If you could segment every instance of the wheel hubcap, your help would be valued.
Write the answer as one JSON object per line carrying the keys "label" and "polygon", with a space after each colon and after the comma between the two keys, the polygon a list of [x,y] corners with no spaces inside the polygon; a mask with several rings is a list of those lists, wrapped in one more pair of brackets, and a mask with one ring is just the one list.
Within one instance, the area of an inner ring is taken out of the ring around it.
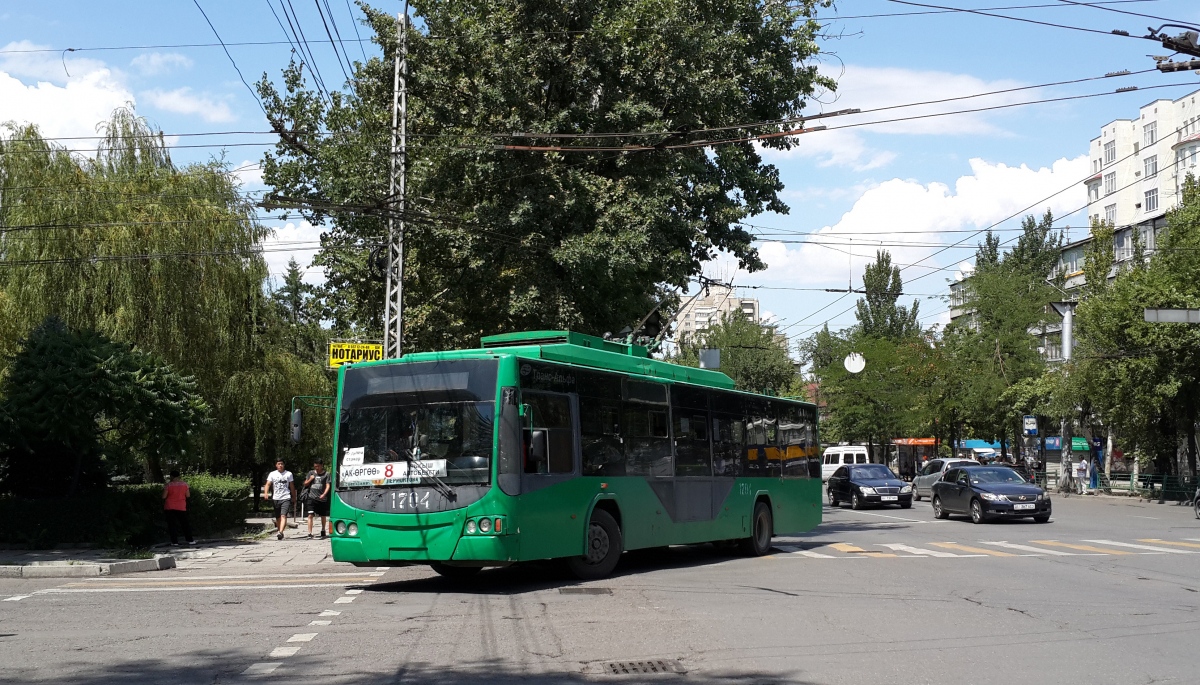
{"label": "wheel hubcap", "polygon": [[586,556],[588,563],[593,564],[597,564],[603,561],[607,557],[610,547],[610,542],[607,533],[602,526],[596,524],[592,524],[589,529],[589,539],[588,552]]}

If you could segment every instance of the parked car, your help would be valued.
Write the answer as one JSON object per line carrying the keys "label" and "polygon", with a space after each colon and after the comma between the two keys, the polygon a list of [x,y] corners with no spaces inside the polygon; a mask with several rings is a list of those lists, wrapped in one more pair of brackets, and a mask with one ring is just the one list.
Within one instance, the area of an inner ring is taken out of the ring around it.
{"label": "parked car", "polygon": [[867,446],[859,445],[842,445],[828,447],[823,454],[822,465],[822,481],[826,483],[840,465],[861,464],[869,463]]}
{"label": "parked car", "polygon": [[934,514],[938,519],[946,519],[951,514],[968,514],[973,523],[979,524],[994,518],[1020,518],[1031,517],[1038,523],[1047,523],[1051,515],[1051,500],[1043,489],[1030,483],[1020,474],[1011,468],[999,466],[969,466],[951,468],[932,487],[932,503]]}
{"label": "parked car", "polygon": [[856,465],[838,467],[828,480],[828,499],[831,507],[839,507],[841,502],[849,501],[854,509],[861,509],[869,505],[886,505],[895,504],[903,508],[910,508],[912,504],[912,486],[900,480],[887,466],[880,464]]}
{"label": "parked car", "polygon": [[912,481],[914,499],[920,501],[923,496],[930,495],[933,484],[941,479],[947,469],[960,466],[978,465],[978,461],[967,459],[954,458],[944,459],[932,459],[922,467]]}

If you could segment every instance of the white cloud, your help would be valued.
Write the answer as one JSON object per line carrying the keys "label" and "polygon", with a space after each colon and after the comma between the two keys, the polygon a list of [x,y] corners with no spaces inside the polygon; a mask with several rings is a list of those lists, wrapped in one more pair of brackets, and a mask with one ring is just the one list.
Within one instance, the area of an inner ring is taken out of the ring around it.
{"label": "white cloud", "polygon": [[[122,85],[109,69],[95,66],[89,71],[78,68],[80,64],[72,64],[71,79],[64,78],[59,64],[59,78],[65,85],[58,85],[48,80],[40,80],[29,86],[13,74],[36,78],[35,73],[41,70],[36,61],[4,60],[0,63],[0,122],[34,123],[38,125],[43,135],[50,137],[95,135],[98,123],[108,119],[114,109],[134,102],[134,95]],[[90,148],[89,141],[64,141],[74,148]]]}
{"label": "white cloud", "polygon": [[[0,53],[0,71],[15,77],[58,84],[63,84],[96,72],[105,71],[112,77],[119,79],[120,74],[106,66],[104,62],[88,58],[74,57],[71,53],[51,51],[50,47],[24,40],[11,42],[3,46],[4,53]],[[37,52],[27,52],[32,50],[40,50]]]}
{"label": "white cloud", "polygon": [[156,108],[173,113],[188,115],[196,115],[208,122],[229,122],[236,119],[226,103],[200,95],[195,95],[190,87],[182,87],[169,91],[154,89],[142,93],[142,97],[147,103]]}
{"label": "white cloud", "polygon": [[319,226],[314,226],[305,220],[298,223],[288,222],[282,226],[274,227],[272,236],[263,241],[263,256],[272,277],[278,281],[286,271],[290,259],[294,258],[305,272],[304,281],[317,284],[323,283],[325,279],[323,272],[320,268],[314,268],[309,266],[319,247],[319,241],[324,229]]}
{"label": "white cloud", "polygon": [[[794,138],[794,147],[787,151],[764,148],[763,153],[766,158],[814,158],[820,167],[842,166],[861,171],[885,167],[897,157],[896,153],[871,146],[865,137],[869,133],[916,135],[979,135],[1006,136],[1010,134],[990,121],[986,112],[917,119],[850,128],[838,127],[861,123],[915,117],[1015,102],[1029,95],[1020,93],[1004,93],[966,100],[841,116],[811,121],[812,125],[826,125],[829,130],[817,131]],[[868,110],[921,101],[928,101],[1014,88],[1021,84],[1010,80],[987,81],[970,75],[889,67],[870,67],[849,65],[840,77],[836,100],[825,103],[820,111],[828,112],[854,108]]]}
{"label": "white cloud", "polygon": [[177,68],[187,69],[193,65],[193,61],[186,56],[178,53],[163,53],[153,52],[140,55],[131,60],[130,65],[144,75],[150,76],[167,73]]}
{"label": "white cloud", "polygon": [[[824,227],[811,236],[796,236],[807,243],[763,242],[758,251],[769,269],[753,274],[737,272],[738,283],[767,283],[797,286],[845,285],[851,278],[860,285],[862,271],[881,246],[892,254],[894,264],[914,264],[938,250],[939,246],[968,238],[969,233],[948,233],[940,231],[982,229],[1015,213],[1040,215],[1048,207],[1059,217],[1077,209],[1087,200],[1081,181],[1088,173],[1088,159],[1082,156],[1074,159],[1060,159],[1048,168],[1033,169],[971,159],[971,174],[958,178],[953,188],[941,183],[923,184],[913,180],[893,179],[866,190],[836,224]],[[962,252],[947,252],[921,263],[938,267],[947,260],[962,259]],[[906,282],[931,271],[919,266],[906,269],[904,276]],[[949,272],[925,279],[930,285],[923,288],[940,288]],[[1069,190],[1045,202],[1039,202],[1050,193],[1075,184]],[[713,266],[729,271],[731,263],[725,258]],[[962,244],[971,249],[980,238],[972,237]],[[1019,217],[1004,227],[1015,227]],[[1003,233],[1003,240],[1016,234]]]}
{"label": "white cloud", "polygon": [[245,160],[240,164],[236,165],[232,169],[233,174],[243,186],[243,190],[263,185],[263,179],[261,163]]}

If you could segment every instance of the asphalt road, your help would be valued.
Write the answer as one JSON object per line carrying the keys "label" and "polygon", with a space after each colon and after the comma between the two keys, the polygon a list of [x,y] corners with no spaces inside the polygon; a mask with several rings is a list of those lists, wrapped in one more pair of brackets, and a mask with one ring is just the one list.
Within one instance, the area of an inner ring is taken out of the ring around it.
{"label": "asphalt road", "polygon": [[[936,522],[926,501],[908,510],[827,510],[822,527],[803,537],[776,538],[777,553],[758,559],[732,557],[705,546],[628,555],[612,579],[576,584],[552,564],[486,571],[468,584],[446,581],[421,568],[361,569],[340,565],[255,566],[244,573],[215,573],[210,569],[179,570],[102,579],[0,580],[0,682],[145,683],[283,682],[408,683],[810,683],[1078,683],[1099,684],[1194,683],[1200,678],[1200,524],[1185,507],[1108,499],[1055,497],[1055,519],[1049,524],[1014,522],[976,526],[961,518]],[[648,662],[673,672],[610,674],[616,662]]]}

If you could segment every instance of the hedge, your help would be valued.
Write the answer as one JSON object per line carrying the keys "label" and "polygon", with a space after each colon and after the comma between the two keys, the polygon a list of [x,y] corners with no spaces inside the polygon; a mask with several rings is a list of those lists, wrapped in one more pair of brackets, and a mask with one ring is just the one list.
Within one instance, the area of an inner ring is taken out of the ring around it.
{"label": "hedge", "polygon": [[[162,484],[115,486],[103,492],[72,498],[34,500],[0,496],[0,521],[6,522],[0,529],[0,542],[34,548],[48,548],[58,544],[89,544],[99,547],[125,548],[144,547],[169,539],[163,513]],[[192,490],[188,502],[188,514],[193,533],[198,539],[242,526],[250,507],[250,480],[241,478],[188,473],[184,478]]]}

